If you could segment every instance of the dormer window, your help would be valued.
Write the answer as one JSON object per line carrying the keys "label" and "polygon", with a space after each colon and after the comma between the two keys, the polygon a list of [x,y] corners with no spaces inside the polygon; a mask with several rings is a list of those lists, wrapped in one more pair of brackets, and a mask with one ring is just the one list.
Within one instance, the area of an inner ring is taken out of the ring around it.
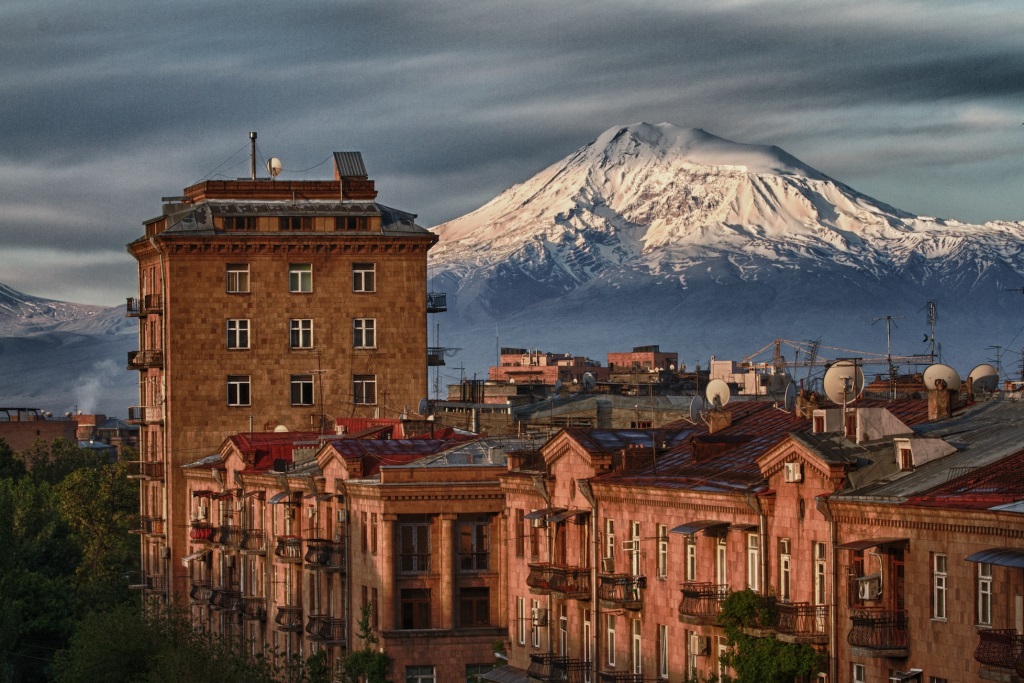
{"label": "dormer window", "polygon": [[898,449],[897,460],[900,470],[905,471],[913,470],[914,468],[913,456],[911,448],[907,446],[900,446]]}
{"label": "dormer window", "polygon": [[312,221],[312,217],[308,216],[281,216],[279,219],[279,230],[284,231],[307,231],[312,230],[313,226]]}
{"label": "dormer window", "polygon": [[366,231],[370,229],[369,217],[365,216],[337,216],[335,219],[335,229],[338,231]]}

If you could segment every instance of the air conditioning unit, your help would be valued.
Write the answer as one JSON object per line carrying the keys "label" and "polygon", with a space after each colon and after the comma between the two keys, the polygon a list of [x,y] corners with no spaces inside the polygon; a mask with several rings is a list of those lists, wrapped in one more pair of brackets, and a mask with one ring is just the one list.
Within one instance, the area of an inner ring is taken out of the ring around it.
{"label": "air conditioning unit", "polygon": [[337,521],[340,523],[345,523],[347,520],[347,511],[343,509],[339,509],[337,512]]}
{"label": "air conditioning unit", "polygon": [[206,505],[199,505],[197,512],[198,518],[201,520],[206,520],[208,516],[208,510]]}
{"label": "air conditioning unit", "polygon": [[538,608],[534,611],[533,618],[533,623],[534,625],[543,627],[548,625],[548,612],[547,608]]}
{"label": "air conditioning unit", "polygon": [[869,575],[857,578],[858,586],[858,596],[860,600],[877,600],[881,598],[882,588],[880,575],[876,574]]}
{"label": "air conditioning unit", "polygon": [[531,522],[533,528],[547,528],[547,520],[542,517],[538,518],[534,518]]}
{"label": "air conditioning unit", "polygon": [[606,557],[601,559],[601,569],[602,573],[610,574],[614,573],[615,569],[615,564],[614,557]]}
{"label": "air conditioning unit", "polygon": [[691,655],[700,656],[705,656],[709,654],[710,650],[710,638],[696,633],[692,633],[690,639],[690,651]]}
{"label": "air conditioning unit", "polygon": [[802,467],[802,463],[796,462],[786,462],[784,468],[784,474],[785,482],[790,483],[797,483],[802,482],[803,476]]}

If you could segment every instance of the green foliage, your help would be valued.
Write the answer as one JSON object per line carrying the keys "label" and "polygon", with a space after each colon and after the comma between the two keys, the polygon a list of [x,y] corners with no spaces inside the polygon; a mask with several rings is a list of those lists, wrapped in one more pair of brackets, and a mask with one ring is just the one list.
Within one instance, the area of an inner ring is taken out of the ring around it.
{"label": "green foliage", "polygon": [[776,623],[777,614],[774,601],[747,589],[731,593],[723,603],[719,623],[725,630],[728,650],[723,657],[724,663],[735,672],[736,676],[732,679],[738,683],[791,683],[795,680],[808,679],[824,669],[824,655],[809,645],[780,642],[772,636],[758,637],[750,636],[746,630],[769,628]]}
{"label": "green foliage", "polygon": [[101,467],[109,462],[107,455],[94,452],[88,449],[79,448],[76,443],[58,437],[48,444],[44,441],[39,440],[16,456],[22,461],[32,479],[54,485],[60,482],[74,470],[84,467]]}
{"label": "green foliage", "polygon": [[0,437],[0,479],[17,479],[25,475],[26,471],[23,461],[17,457],[12,448]]}
{"label": "green foliage", "polygon": [[362,607],[360,618],[357,623],[358,627],[357,635],[363,642],[363,647],[348,654],[342,661],[341,665],[344,672],[344,682],[349,683],[387,683],[387,676],[391,667],[391,658],[375,648],[379,641],[370,624],[372,604],[368,604]]}

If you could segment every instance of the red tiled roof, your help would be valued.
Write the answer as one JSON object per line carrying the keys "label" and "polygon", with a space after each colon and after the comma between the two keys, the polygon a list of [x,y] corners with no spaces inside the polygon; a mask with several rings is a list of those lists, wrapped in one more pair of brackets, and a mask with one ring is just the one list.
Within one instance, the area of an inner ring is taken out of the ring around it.
{"label": "red tiled roof", "polygon": [[914,506],[983,509],[1024,499],[1024,450],[986,466],[964,472],[926,493],[908,498],[906,504]]}

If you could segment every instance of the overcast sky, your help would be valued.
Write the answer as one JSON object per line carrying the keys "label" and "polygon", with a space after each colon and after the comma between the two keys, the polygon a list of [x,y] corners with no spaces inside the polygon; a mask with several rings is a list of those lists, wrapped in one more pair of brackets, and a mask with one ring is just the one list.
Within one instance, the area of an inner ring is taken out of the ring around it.
{"label": "overcast sky", "polygon": [[1024,16],[1018,0],[983,2],[948,1],[760,2],[749,0],[580,1],[456,0],[289,1],[5,0],[0,6],[0,282],[32,295],[113,306],[136,293],[135,265],[123,246],[142,234],[142,221],[159,214],[160,199],[204,178],[239,177],[248,174],[248,131],[257,131],[260,156],[282,158],[285,178],[329,178],[333,167],[325,161],[334,150],[361,150],[382,202],[417,213],[427,227],[468,212],[595,138],[608,127],[642,120],[698,127],[734,141],[778,145],[810,165],[868,195],[907,211],[977,222],[1024,218]]}

